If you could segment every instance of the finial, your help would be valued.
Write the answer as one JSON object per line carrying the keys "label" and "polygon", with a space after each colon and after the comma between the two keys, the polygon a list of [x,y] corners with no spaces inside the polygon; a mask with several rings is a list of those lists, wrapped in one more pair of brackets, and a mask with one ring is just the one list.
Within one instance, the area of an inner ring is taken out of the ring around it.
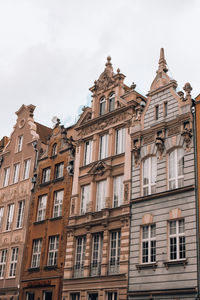
{"label": "finial", "polygon": [[111,66],[112,66],[111,61],[111,57],[109,55],[107,58],[107,63],[105,65],[106,67]]}
{"label": "finial", "polygon": [[136,85],[133,81],[130,87],[131,87],[131,89],[135,90],[136,86]]}
{"label": "finial", "polygon": [[120,73],[120,69],[118,67],[117,71],[118,75]]}
{"label": "finial", "polygon": [[159,67],[159,70],[164,71],[166,74],[167,70],[168,72],[167,65],[164,54],[164,48],[161,48],[160,51]]}

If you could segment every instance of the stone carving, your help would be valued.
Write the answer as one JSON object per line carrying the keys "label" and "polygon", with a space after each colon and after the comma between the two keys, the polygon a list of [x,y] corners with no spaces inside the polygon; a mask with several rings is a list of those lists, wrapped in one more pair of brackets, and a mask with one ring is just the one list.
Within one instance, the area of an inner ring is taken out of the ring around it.
{"label": "stone carving", "polygon": [[157,148],[157,151],[159,159],[162,159],[162,155],[164,151],[164,136],[163,131],[159,131],[161,132],[157,132],[157,135],[155,139],[155,144]]}
{"label": "stone carving", "polygon": [[184,141],[186,145],[186,150],[188,153],[191,149],[190,145],[192,140],[192,130],[191,130],[189,122],[185,124],[181,134],[183,137]]}
{"label": "stone carving", "polygon": [[133,152],[135,164],[136,168],[138,165],[138,164],[140,157],[141,143],[139,139],[137,139],[133,141]]}
{"label": "stone carving", "polygon": [[94,164],[92,168],[90,169],[88,173],[95,175],[99,175],[102,176],[106,171],[111,169],[111,166],[107,165],[105,162],[101,161],[97,162],[99,163]]}
{"label": "stone carving", "polygon": [[154,134],[150,134],[146,136],[144,136],[143,141],[144,146],[146,144],[148,144],[154,141]]}
{"label": "stone carving", "polygon": [[105,65],[106,67],[103,73],[102,73],[97,81],[94,81],[94,87],[93,87],[95,91],[101,89],[105,90],[104,91],[110,87],[115,81],[113,78],[113,69],[112,65],[110,61],[111,61],[111,57],[109,55],[107,58],[107,63]]}
{"label": "stone carving", "polygon": [[183,88],[186,93],[185,100],[186,101],[187,100],[191,100],[191,94],[192,88],[189,82],[187,82],[184,86]]}
{"label": "stone carving", "polygon": [[124,186],[124,200],[126,203],[129,199],[129,185],[127,182]]}

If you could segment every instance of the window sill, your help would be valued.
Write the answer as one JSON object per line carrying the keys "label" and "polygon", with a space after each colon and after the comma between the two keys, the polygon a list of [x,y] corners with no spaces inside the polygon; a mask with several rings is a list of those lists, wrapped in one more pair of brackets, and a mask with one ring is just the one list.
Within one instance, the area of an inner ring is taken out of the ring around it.
{"label": "window sill", "polygon": [[157,267],[157,263],[155,261],[155,263],[137,264],[136,267],[139,272],[141,271],[139,270],[150,268],[154,270],[154,272]]}
{"label": "window sill", "polygon": [[57,265],[52,265],[54,266],[44,266],[44,270],[48,271],[49,270],[56,270],[57,269]]}
{"label": "window sill", "polygon": [[49,185],[51,182],[52,181],[46,181],[48,182],[44,182],[39,185],[41,187]]}
{"label": "window sill", "polygon": [[50,221],[54,221],[62,219],[62,216],[57,216],[59,217],[52,217],[50,220]]}
{"label": "window sill", "polygon": [[167,269],[172,266],[173,268],[173,266],[177,266],[179,265],[184,266],[185,269],[187,262],[188,264],[188,260],[186,259],[181,259],[183,260],[179,260],[167,261],[163,262],[163,263],[166,268]]}
{"label": "window sill", "polygon": [[42,221],[36,221],[32,224],[37,225],[42,224],[46,221],[44,220],[40,220]]}
{"label": "window sill", "polygon": [[39,267],[35,267],[33,268],[28,268],[28,272],[39,272],[40,270],[40,268]]}
{"label": "window sill", "polygon": [[57,154],[50,156],[51,159],[55,159],[57,156]]}
{"label": "window sill", "polygon": [[57,181],[62,181],[64,179],[63,175],[62,177],[56,178],[53,180],[52,179],[52,183],[59,182]]}

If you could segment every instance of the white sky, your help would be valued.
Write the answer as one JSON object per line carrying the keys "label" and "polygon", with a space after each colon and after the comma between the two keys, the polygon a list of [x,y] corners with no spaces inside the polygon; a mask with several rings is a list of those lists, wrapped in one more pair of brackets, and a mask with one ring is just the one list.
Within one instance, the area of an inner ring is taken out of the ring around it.
{"label": "white sky", "polygon": [[125,83],[129,85],[134,81],[137,85],[136,90],[145,95],[148,91],[156,73],[158,63],[160,48],[164,46],[167,63],[173,78],[177,80],[180,90],[188,80],[193,87],[192,96],[196,97],[200,92],[200,47],[199,30],[200,0],[70,0],[0,0],[0,121],[0,137],[10,134],[16,120],[15,112],[24,104],[36,104],[35,120],[48,126],[52,127],[51,119],[55,115],[60,118],[63,124],[70,125],[77,119],[83,105],[89,105],[91,99],[89,89],[103,70],[108,54],[112,57],[114,72],[119,67],[122,73],[126,76]]}

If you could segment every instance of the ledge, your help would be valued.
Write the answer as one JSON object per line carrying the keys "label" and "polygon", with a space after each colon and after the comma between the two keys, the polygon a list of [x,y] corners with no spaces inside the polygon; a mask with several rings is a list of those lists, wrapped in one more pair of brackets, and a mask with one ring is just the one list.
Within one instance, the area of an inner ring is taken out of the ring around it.
{"label": "ledge", "polygon": [[50,156],[51,159],[53,159],[57,157],[57,154]]}
{"label": "ledge", "polygon": [[57,216],[59,217],[54,217],[49,219],[49,221],[54,221],[62,219],[62,216]]}
{"label": "ledge", "polygon": [[36,272],[40,271],[40,268],[39,267],[35,267],[33,268],[28,268],[28,272]]}
{"label": "ledge", "polygon": [[184,266],[185,269],[187,262],[188,264],[188,260],[186,259],[182,259],[184,260],[179,260],[167,261],[163,262],[163,263],[167,270],[169,267],[178,266]]}
{"label": "ledge", "polygon": [[44,182],[38,185],[41,187],[49,185],[51,182],[52,181],[47,181],[49,182]]}
{"label": "ledge", "polygon": [[48,271],[49,270],[56,270],[58,268],[57,265],[52,265],[54,266],[44,266],[44,270]]}
{"label": "ledge", "polygon": [[63,180],[64,178],[64,176],[57,178],[52,180],[52,183],[58,182]]}
{"label": "ledge", "polygon": [[139,272],[141,271],[139,270],[145,269],[149,268],[147,269],[153,269],[155,272],[155,270],[157,267],[157,263],[156,262],[154,263],[148,263],[144,264],[146,263],[140,264],[136,264],[136,267]]}
{"label": "ledge", "polygon": [[42,221],[36,221],[32,224],[37,225],[42,224],[46,221],[44,220],[40,220]]}

